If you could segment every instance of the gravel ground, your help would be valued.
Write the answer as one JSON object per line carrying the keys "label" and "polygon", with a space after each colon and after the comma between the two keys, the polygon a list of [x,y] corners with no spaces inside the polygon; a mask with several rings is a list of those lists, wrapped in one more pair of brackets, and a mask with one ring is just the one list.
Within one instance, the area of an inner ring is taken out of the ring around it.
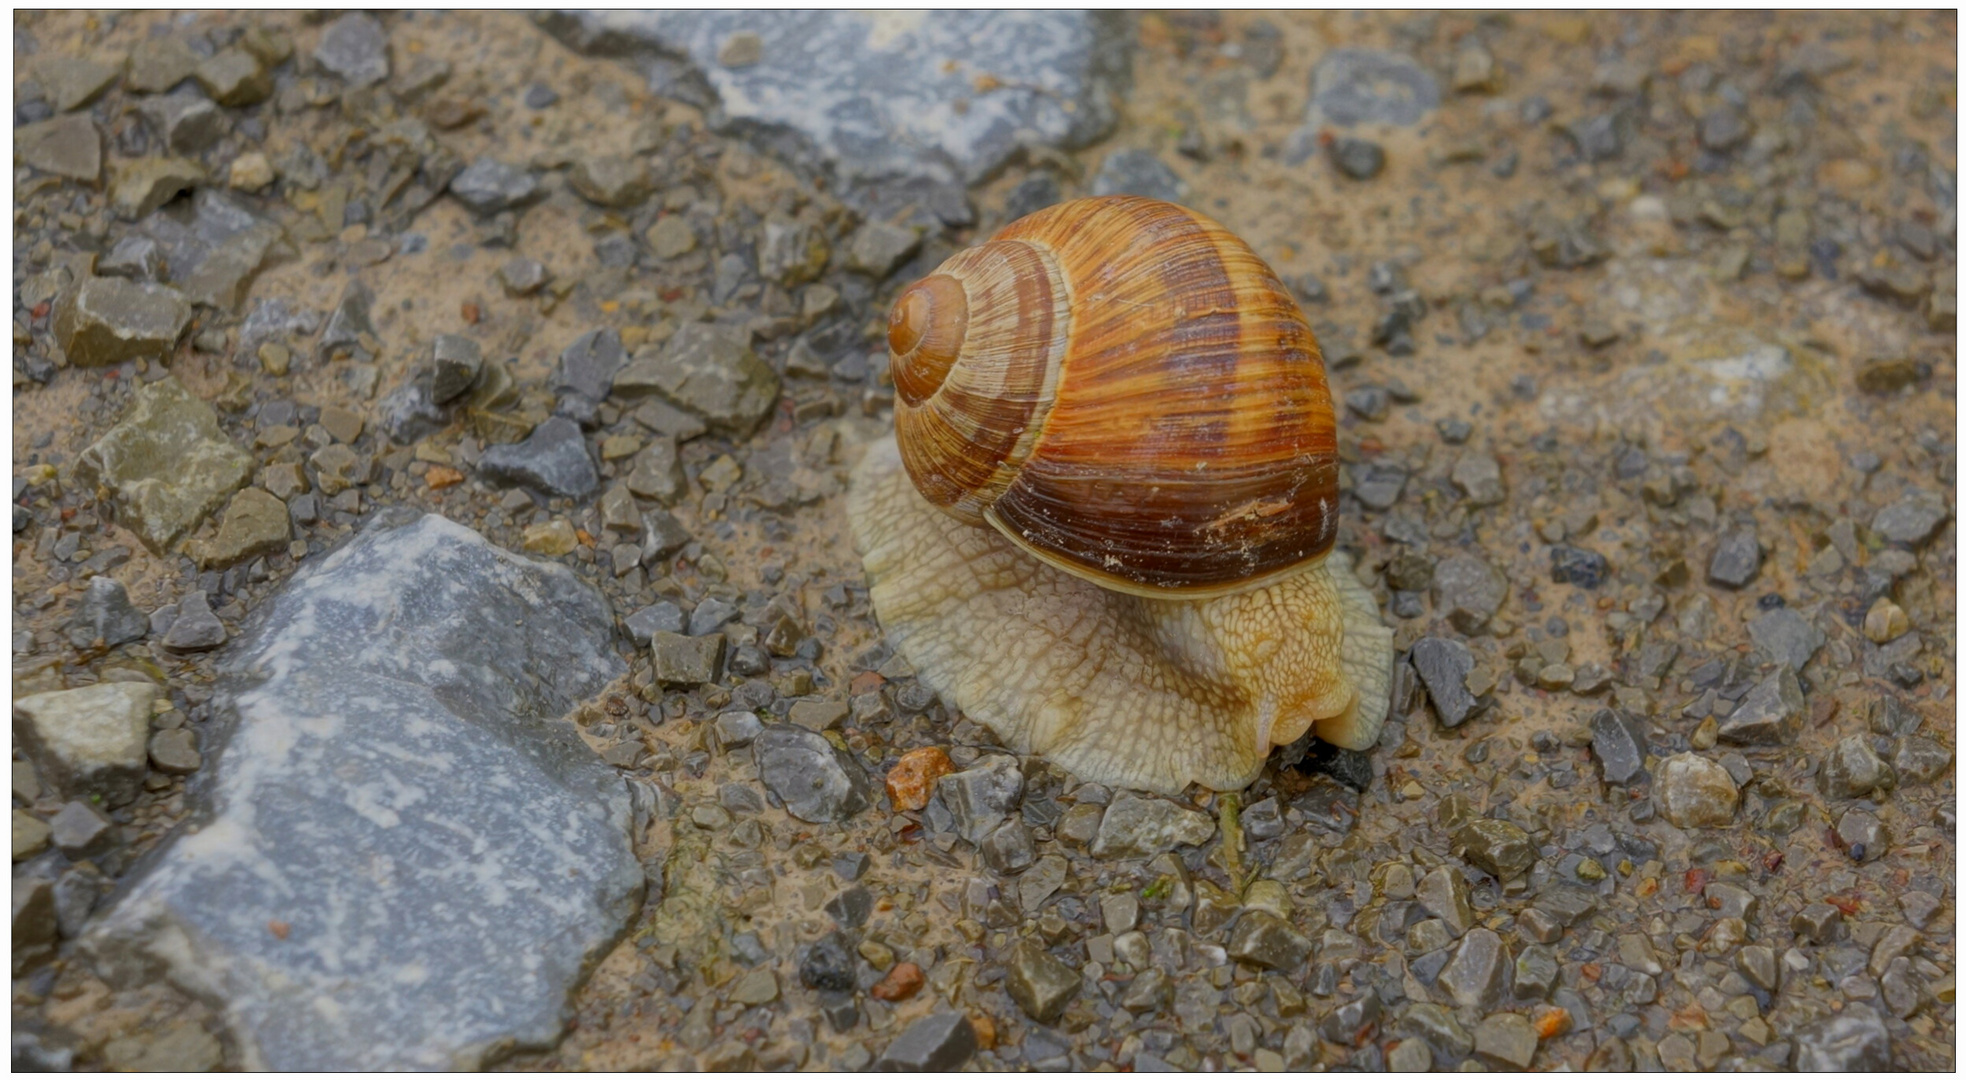
{"label": "gravel ground", "polygon": [[[606,598],[625,674],[571,719],[634,794],[641,908],[602,934],[559,1040],[509,1040],[466,1060],[518,1069],[1399,1069],[1954,1069],[1956,30],[1954,14],[1147,14],[1116,23],[1132,67],[1114,130],[1088,148],[1032,148],[961,194],[899,203],[774,152],[692,92],[516,13],[340,16],[46,12],[17,15],[14,363],[14,1060],[17,1067],[206,1069],[254,1064],[234,1002],[160,978],[114,979],[83,946],[225,762],[218,668],[270,598],[382,512],[437,512],[503,548],[562,563]],[[891,424],[884,303],[903,285],[1018,215],[1067,197],[1112,191],[1184,200],[1243,235],[1298,294],[1320,337],[1340,407],[1342,546],[1385,611],[1399,654],[1392,715],[1375,750],[1287,747],[1248,790],[1166,799],[1084,783],[949,711],[882,642],[844,515],[850,467]],[[763,39],[738,30],[715,62],[741,72]]]}

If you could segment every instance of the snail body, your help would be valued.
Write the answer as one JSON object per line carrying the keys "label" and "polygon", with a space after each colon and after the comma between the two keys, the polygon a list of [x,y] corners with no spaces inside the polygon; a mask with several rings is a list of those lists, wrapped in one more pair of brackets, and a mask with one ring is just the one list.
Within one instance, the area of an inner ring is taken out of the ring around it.
{"label": "snail body", "polygon": [[1391,635],[1335,545],[1337,525],[1335,422],[1320,352],[1308,324],[1273,272],[1241,241],[1202,214],[1151,199],[1115,197],[1066,202],[1012,223],[985,244],[959,253],[897,297],[889,322],[896,437],[872,447],[856,473],[848,507],[882,627],[927,685],[1020,750],[1045,754],[1090,780],[1174,793],[1194,781],[1219,790],[1246,786],[1271,750],[1315,726],[1323,739],[1358,748],[1374,742],[1387,705]]}

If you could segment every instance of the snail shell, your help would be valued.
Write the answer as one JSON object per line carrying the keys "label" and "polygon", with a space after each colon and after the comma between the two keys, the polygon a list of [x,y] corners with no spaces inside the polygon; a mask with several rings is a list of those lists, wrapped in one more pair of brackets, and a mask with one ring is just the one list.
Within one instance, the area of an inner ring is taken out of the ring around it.
{"label": "snail shell", "polygon": [[1318,344],[1302,314],[1272,270],[1243,242],[1202,214],[1164,202],[1125,195],[1064,202],[1014,222],[984,245],[958,253],[896,299],[888,327],[902,465],[928,502],[968,524],[990,525],[1035,557],[1105,587],[1144,596],[1203,598],[1241,591],[1286,577],[1330,551],[1337,525],[1335,420]]}

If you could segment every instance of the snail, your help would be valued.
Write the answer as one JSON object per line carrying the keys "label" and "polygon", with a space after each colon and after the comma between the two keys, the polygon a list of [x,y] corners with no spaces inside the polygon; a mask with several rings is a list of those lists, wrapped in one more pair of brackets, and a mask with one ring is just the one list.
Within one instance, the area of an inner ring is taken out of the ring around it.
{"label": "snail", "polygon": [[984,244],[959,252],[896,298],[888,328],[896,433],[870,446],[850,481],[848,512],[881,628],[922,682],[1019,752],[1042,755],[1089,781],[1173,794],[1191,784],[1236,791],[1255,779],[1270,751],[1314,729],[1322,740],[1360,750],[1376,742],[1390,698],[1391,634],[1336,542],[1338,465],[1334,414],[1318,342],[1274,272],[1244,243],[1208,217],[1169,203],[1120,195],[1063,202],[1013,222]]}

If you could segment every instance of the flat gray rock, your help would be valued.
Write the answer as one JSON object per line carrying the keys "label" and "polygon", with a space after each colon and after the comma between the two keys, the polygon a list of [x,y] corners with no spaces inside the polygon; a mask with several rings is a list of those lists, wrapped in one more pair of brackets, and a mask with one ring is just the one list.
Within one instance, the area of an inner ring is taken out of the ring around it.
{"label": "flat gray rock", "polygon": [[1025,147],[1081,148],[1107,135],[1117,123],[1116,96],[1129,84],[1131,31],[1120,13],[1075,11],[729,11],[564,11],[540,17],[547,29],[579,51],[629,58],[648,74],[657,91],[707,107],[712,129],[744,136],[806,168],[833,173],[845,198],[866,205],[919,200],[951,224],[968,219],[962,189],[993,175]]}
{"label": "flat gray rock", "polygon": [[190,794],[190,819],[131,880],[83,943],[101,973],[124,986],[165,978],[211,1002],[230,1028],[246,1068],[283,1070],[473,1069],[514,1048],[549,1046],[563,1031],[569,994],[640,906],[645,877],[629,842],[633,813],[627,787],[558,718],[625,671],[611,647],[606,602],[564,568],[513,556],[446,518],[386,515],[345,547],[297,574],[220,659],[209,765]]}
{"label": "flat gray rock", "polygon": [[1414,125],[1439,105],[1440,95],[1436,78],[1409,55],[1376,50],[1348,48],[1332,50],[1320,58],[1312,73],[1312,96],[1306,120],[1312,125],[1331,124],[1348,127],[1358,124]]}

